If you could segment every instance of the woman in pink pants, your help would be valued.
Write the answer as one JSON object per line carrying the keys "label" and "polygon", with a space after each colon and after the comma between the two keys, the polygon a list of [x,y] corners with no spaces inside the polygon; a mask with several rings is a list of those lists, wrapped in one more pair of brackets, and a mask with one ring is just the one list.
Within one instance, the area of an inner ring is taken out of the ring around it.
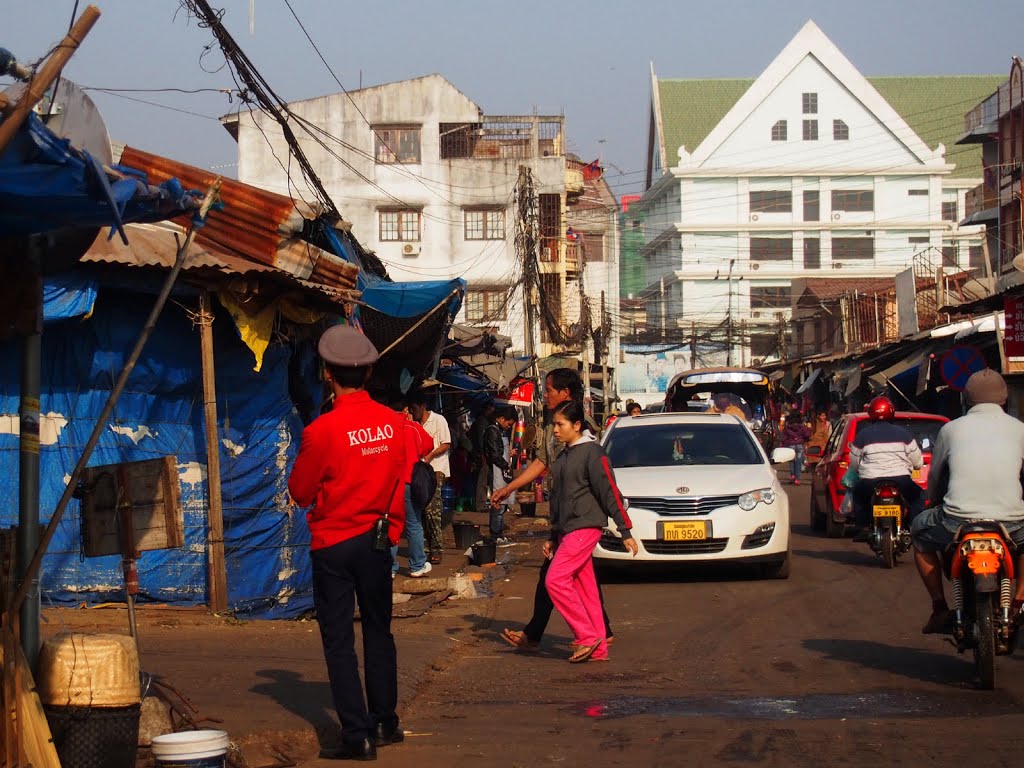
{"label": "woman in pink pants", "polygon": [[601,446],[592,437],[583,435],[584,413],[581,404],[571,399],[556,407],[553,414],[554,436],[566,446],[552,465],[551,521],[553,537],[544,544],[544,555],[552,559],[545,581],[553,603],[574,633],[573,651],[568,661],[576,663],[592,660],[608,660],[608,650],[605,640],[602,607],[592,564],[592,553],[610,516],[614,521],[627,549],[635,556],[639,548],[630,534],[631,525],[609,461]]}

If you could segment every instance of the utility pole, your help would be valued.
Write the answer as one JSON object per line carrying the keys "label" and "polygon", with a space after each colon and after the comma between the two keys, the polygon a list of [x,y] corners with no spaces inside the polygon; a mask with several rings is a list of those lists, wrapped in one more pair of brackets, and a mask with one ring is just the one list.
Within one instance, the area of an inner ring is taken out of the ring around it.
{"label": "utility pole", "polygon": [[733,289],[732,280],[733,268],[735,263],[735,259],[730,259],[729,270],[727,279],[728,287],[727,331],[727,366],[732,366],[733,362],[733,346],[734,342],[733,335],[733,324],[732,303]]}
{"label": "utility pole", "polygon": [[745,367],[747,364],[747,358],[748,346],[746,342],[747,337],[746,320],[742,319],[740,322],[740,335],[741,353],[740,360],[741,366]]}
{"label": "utility pole", "polygon": [[608,339],[610,328],[610,324],[607,317],[605,291],[601,291],[601,344],[602,348],[601,352],[602,370],[602,389],[604,400],[604,409],[603,418],[605,422],[612,411],[612,399],[609,389],[609,374],[608,367],[610,348]]}
{"label": "utility pole", "polygon": [[531,368],[533,380],[537,378],[535,326],[536,314],[534,291],[539,280],[537,260],[537,242],[535,226],[536,204],[530,168],[525,165],[520,165],[516,191],[518,215],[516,221],[517,230],[515,240],[517,256],[523,271],[524,317],[525,331],[524,338],[525,354],[532,359]]}
{"label": "utility pole", "polygon": [[783,312],[777,312],[776,316],[778,324],[778,335],[777,344],[780,355],[780,359],[784,361],[788,359],[788,346],[786,340],[785,318]]}
{"label": "utility pole", "polygon": [[696,323],[691,321],[691,332],[690,343],[691,347],[690,354],[690,369],[696,369],[697,353],[697,338]]}

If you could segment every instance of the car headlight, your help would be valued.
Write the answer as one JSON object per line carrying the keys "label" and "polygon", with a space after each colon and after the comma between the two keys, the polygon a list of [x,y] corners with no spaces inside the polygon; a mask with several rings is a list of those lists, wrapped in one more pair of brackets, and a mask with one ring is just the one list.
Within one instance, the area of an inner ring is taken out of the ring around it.
{"label": "car headlight", "polygon": [[776,500],[776,492],[770,488],[763,488],[746,493],[740,496],[737,503],[739,507],[745,511],[749,511],[754,509],[758,503],[771,504]]}

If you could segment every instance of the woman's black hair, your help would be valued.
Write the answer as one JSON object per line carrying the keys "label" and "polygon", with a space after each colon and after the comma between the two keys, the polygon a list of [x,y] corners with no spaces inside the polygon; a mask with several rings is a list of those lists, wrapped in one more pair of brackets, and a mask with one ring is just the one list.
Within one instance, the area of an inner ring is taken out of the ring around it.
{"label": "woman's black hair", "polygon": [[555,407],[552,412],[552,420],[555,414],[561,414],[571,423],[581,422],[581,424],[585,423],[585,412],[582,404],[575,400],[567,400]]}

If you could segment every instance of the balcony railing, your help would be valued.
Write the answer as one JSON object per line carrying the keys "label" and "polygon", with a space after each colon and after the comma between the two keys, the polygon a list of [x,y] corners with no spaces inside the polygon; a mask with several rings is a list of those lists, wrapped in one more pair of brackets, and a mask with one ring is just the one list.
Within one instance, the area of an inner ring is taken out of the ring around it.
{"label": "balcony railing", "polygon": [[[965,115],[965,133],[970,133],[983,126],[995,123],[998,119],[1000,113],[999,104],[1000,93],[1002,85],[999,90],[988,97]],[[1008,94],[1008,82],[1006,86]]]}

